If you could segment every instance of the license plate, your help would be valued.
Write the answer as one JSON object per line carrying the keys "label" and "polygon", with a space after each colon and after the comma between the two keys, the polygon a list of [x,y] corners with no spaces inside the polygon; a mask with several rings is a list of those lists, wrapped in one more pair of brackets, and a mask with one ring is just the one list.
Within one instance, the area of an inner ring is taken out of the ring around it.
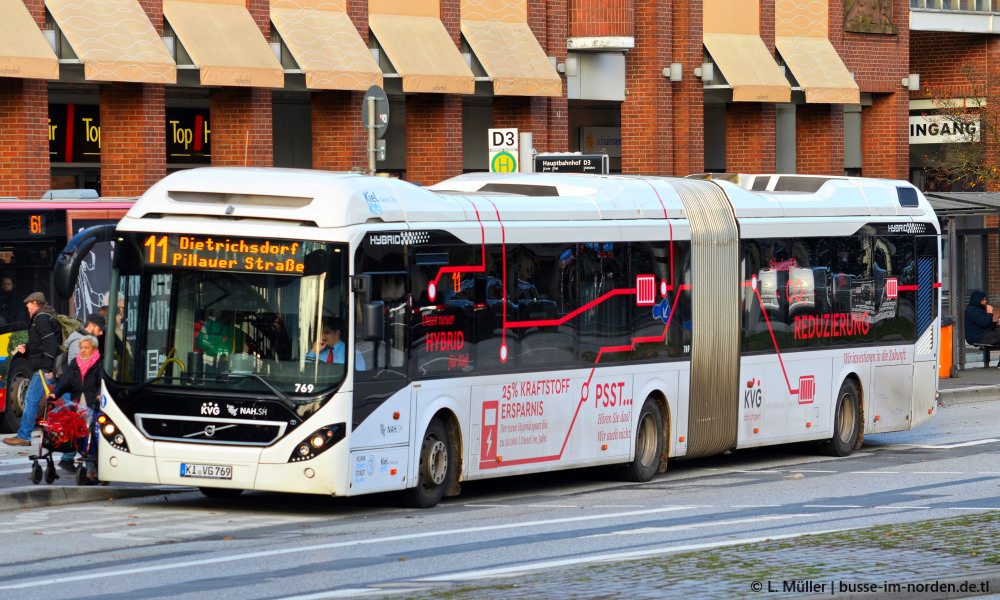
{"label": "license plate", "polygon": [[180,466],[180,476],[187,477],[232,480],[232,466],[210,465],[183,463]]}

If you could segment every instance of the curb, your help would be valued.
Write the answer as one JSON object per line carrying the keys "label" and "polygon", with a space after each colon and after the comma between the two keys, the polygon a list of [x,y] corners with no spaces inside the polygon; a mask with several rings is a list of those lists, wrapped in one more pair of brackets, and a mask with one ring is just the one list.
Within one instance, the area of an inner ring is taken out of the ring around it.
{"label": "curb", "polygon": [[139,497],[192,491],[196,488],[172,487],[156,488],[152,487],[100,486],[39,485],[0,489],[0,511],[56,506],[70,504]]}
{"label": "curb", "polygon": [[980,385],[939,391],[939,401],[944,405],[985,401],[994,401],[1000,399],[1000,385],[990,385],[984,386]]}

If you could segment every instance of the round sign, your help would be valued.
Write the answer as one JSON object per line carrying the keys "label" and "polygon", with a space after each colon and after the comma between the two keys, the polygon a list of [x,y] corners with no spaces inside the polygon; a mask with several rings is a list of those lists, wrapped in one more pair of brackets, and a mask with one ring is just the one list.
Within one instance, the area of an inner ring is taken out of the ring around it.
{"label": "round sign", "polygon": [[497,173],[513,173],[517,172],[517,159],[512,153],[505,151],[501,151],[494,155],[490,161],[490,172]]}
{"label": "round sign", "polygon": [[362,106],[362,125],[367,128],[369,121],[369,98],[374,98],[375,114],[375,136],[379,139],[383,137],[387,129],[389,118],[389,104],[387,96],[383,88],[377,85],[372,85],[365,93]]}

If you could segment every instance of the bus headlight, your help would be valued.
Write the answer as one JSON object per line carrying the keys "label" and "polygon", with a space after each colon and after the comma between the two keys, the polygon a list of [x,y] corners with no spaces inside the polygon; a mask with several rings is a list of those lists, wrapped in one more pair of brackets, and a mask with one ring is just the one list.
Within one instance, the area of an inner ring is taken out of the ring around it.
{"label": "bus headlight", "polygon": [[120,432],[115,424],[104,414],[97,416],[97,422],[99,430],[104,439],[115,448],[124,452],[129,452],[128,445],[124,435]]}
{"label": "bus headlight", "polygon": [[301,441],[296,447],[289,459],[289,462],[297,462],[307,460],[314,458],[336,444],[344,438],[346,434],[346,423],[338,423],[320,428]]}

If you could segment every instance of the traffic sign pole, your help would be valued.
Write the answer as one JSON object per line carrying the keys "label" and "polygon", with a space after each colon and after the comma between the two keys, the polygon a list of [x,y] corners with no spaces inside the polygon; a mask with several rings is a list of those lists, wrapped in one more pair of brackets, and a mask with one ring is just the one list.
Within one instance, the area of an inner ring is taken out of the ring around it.
{"label": "traffic sign pole", "polygon": [[375,113],[376,97],[369,95],[366,99],[368,109],[367,114],[368,120],[367,124],[368,134],[368,167],[369,175],[374,176],[376,172],[376,149],[375,144],[376,136]]}

